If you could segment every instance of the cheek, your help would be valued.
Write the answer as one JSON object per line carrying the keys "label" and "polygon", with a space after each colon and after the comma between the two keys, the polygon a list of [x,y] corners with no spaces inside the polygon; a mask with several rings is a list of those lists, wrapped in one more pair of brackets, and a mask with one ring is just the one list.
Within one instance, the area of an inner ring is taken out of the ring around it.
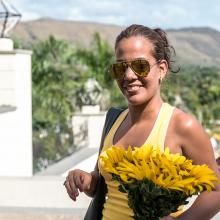
{"label": "cheek", "polygon": [[146,92],[147,90],[147,93],[154,93],[156,89],[157,91],[159,84],[157,78],[158,77],[148,77],[150,78],[146,78],[142,80],[141,81],[143,86],[143,90],[144,88]]}
{"label": "cheek", "polygon": [[120,89],[122,88],[123,82],[125,80],[116,80],[117,84]]}
{"label": "cheek", "polygon": [[151,72],[153,73],[149,74],[146,80],[146,83],[149,85],[147,86],[154,87],[158,87],[159,85],[159,74],[156,72]]}
{"label": "cheek", "polygon": [[122,93],[123,94],[124,94],[123,85],[123,80],[118,80],[116,81],[119,88]]}

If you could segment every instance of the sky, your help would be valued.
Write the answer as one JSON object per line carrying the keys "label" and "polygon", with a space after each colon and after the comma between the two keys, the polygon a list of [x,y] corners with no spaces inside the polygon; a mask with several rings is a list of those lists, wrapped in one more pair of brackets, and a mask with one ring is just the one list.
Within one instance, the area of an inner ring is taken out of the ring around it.
{"label": "sky", "polygon": [[15,6],[22,15],[22,21],[33,20],[43,17],[47,17],[64,20],[83,21],[95,22],[125,26],[129,25],[133,23],[146,25],[151,27],[172,28],[195,27],[211,27],[220,30],[220,4],[219,0],[142,0],[34,0],[7,0]]}

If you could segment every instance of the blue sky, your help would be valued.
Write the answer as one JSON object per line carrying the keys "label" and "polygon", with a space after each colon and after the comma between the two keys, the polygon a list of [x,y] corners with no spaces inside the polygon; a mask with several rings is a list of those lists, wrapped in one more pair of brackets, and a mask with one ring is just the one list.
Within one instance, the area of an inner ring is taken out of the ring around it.
{"label": "blue sky", "polygon": [[97,22],[120,25],[128,25],[132,23],[137,23],[153,27],[171,28],[194,27],[208,26],[220,30],[220,4],[219,0],[150,0],[35,0],[15,0],[11,3],[23,14],[22,21],[36,19],[42,17],[48,17],[65,20],[71,20]]}

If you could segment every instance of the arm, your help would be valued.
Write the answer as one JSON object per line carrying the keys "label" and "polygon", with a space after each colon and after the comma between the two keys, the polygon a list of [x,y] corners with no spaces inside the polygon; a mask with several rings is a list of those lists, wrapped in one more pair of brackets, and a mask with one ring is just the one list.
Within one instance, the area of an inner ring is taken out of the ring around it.
{"label": "arm", "polygon": [[[99,151],[99,156],[102,150],[103,144],[104,146],[104,141],[105,137],[109,131],[112,126],[114,122],[123,110],[121,109],[111,108],[107,113],[104,126],[103,129],[101,139]],[[96,191],[97,185],[100,180],[101,176],[99,172],[98,165],[98,158],[97,160],[94,171],[92,172],[91,173],[92,178],[91,183],[91,188],[89,191],[85,192],[87,195],[93,197]],[[102,185],[103,187],[103,184]]]}
{"label": "arm", "polygon": [[100,176],[97,163],[99,162],[97,161],[94,171],[93,171],[89,174],[91,174],[91,180],[90,187],[86,190],[84,192],[87,196],[92,197],[94,196],[96,189],[97,184],[99,180]]}
{"label": "arm", "polygon": [[[70,198],[76,201],[77,196],[79,196],[79,191],[82,192],[84,192],[87,196],[92,197],[95,195],[96,190],[98,181],[100,178],[100,176],[98,168],[98,157],[97,160],[94,171],[93,171],[89,173],[79,169],[73,170],[69,172],[65,182],[64,183],[65,186],[68,194]],[[106,128],[106,120],[105,123],[102,133],[101,141],[99,151],[99,155],[101,152],[104,140]]]}
{"label": "arm", "polygon": [[[75,200],[76,202],[76,198],[79,194],[79,191],[83,192],[87,195],[91,197],[93,197],[95,194],[97,186],[99,179],[100,181],[102,180],[98,169],[98,158],[96,164],[94,171],[90,173],[80,170],[76,170],[70,171],[64,184],[71,199]],[[123,110],[121,109],[111,108],[107,113],[105,123],[103,128],[100,146],[99,150],[99,154],[100,154],[103,146],[105,136],[109,131],[114,122]],[[105,184],[101,182],[101,187],[107,188]]]}
{"label": "arm", "polygon": [[[220,181],[220,176],[219,172],[214,156],[213,147],[212,149],[211,143],[208,136],[204,130],[198,122],[192,117],[184,113],[179,115],[179,123],[176,124],[179,137],[183,154],[188,158],[193,160],[193,164],[207,164],[216,174]],[[220,183],[216,183],[214,191],[210,192],[204,192],[200,194],[191,207],[187,210],[180,216],[176,219],[183,220],[197,220],[195,219],[203,220],[207,220],[213,217],[216,213],[220,211]]]}
{"label": "arm", "polygon": [[100,176],[98,168],[98,158],[97,160],[94,171],[93,171],[89,173],[79,169],[72,170],[69,172],[65,182],[64,183],[65,186],[68,194],[71,199],[75,201],[76,201],[76,199],[79,195],[79,191],[82,192],[84,192],[87,196],[92,197],[95,195],[96,187],[97,189],[97,184],[100,178]]}
{"label": "arm", "polygon": [[[88,196],[93,197],[95,195],[97,184],[101,176],[100,175],[98,166],[98,162],[99,156],[98,156],[95,167],[94,171],[93,171],[89,174],[91,174],[91,183],[89,189],[86,191],[83,192]],[[100,153],[101,153],[104,142],[105,136],[106,136],[106,132],[107,120],[105,120],[105,122],[102,133],[100,145],[99,151],[98,155],[100,155]],[[108,117],[109,112],[109,110],[106,117],[106,119],[110,117]]]}

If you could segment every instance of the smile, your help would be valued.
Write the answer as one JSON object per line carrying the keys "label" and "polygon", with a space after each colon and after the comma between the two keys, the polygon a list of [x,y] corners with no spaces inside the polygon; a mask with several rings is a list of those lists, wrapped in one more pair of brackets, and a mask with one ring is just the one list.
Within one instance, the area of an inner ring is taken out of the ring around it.
{"label": "smile", "polygon": [[124,90],[125,89],[129,92],[135,92],[139,90],[141,86],[139,85],[126,85],[128,86],[124,86]]}

